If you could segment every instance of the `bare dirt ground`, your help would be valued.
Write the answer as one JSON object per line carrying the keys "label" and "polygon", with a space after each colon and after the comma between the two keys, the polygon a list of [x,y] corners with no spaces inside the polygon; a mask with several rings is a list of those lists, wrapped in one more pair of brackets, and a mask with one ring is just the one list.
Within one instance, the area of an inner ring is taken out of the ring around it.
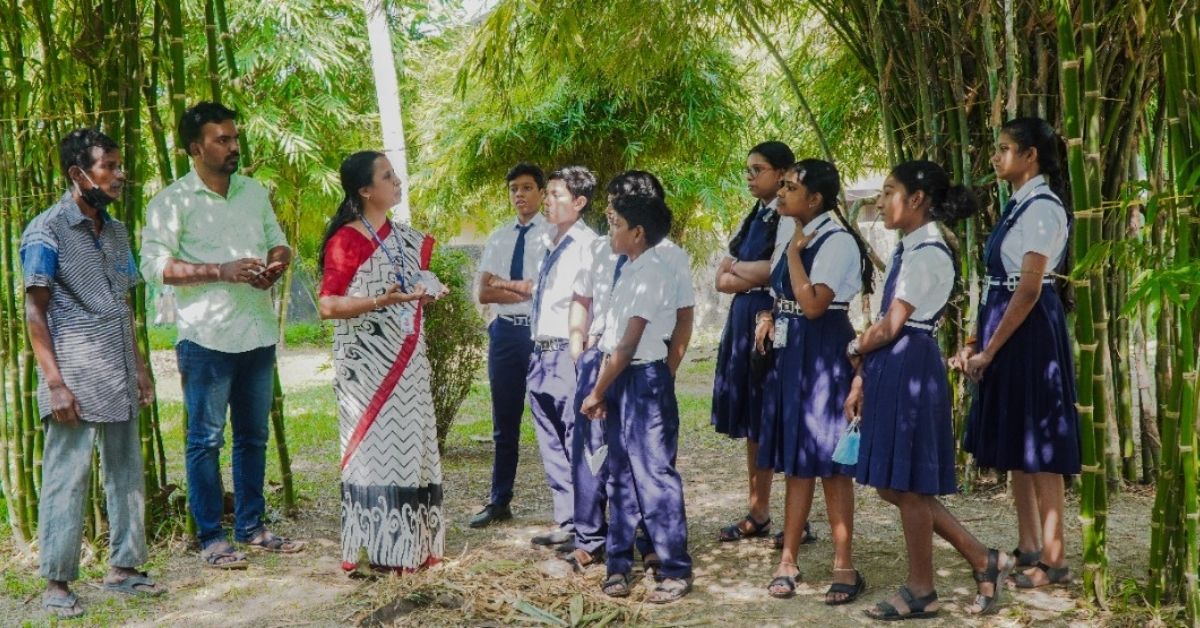
{"label": "bare dirt ground", "polygon": [[[831,546],[820,490],[811,517],[820,542],[802,547],[799,563],[804,577],[795,599],[772,600],[764,592],[778,558],[768,538],[725,544],[714,541],[717,529],[745,514],[743,444],[714,435],[707,424],[706,388],[711,380],[711,360],[692,364],[680,380],[684,414],[679,469],[685,481],[691,552],[696,566],[695,591],[681,602],[661,609],[644,604],[641,587],[626,601],[612,602],[599,593],[603,567],[575,576],[555,563],[550,552],[533,548],[527,539],[549,526],[551,507],[535,443],[523,439],[513,521],[481,531],[465,525],[485,499],[490,478],[491,444],[470,437],[452,438],[445,456],[446,562],[412,577],[352,581],[341,572],[338,548],[339,513],[335,441],[297,462],[296,473],[311,477],[298,518],[275,523],[277,531],[310,542],[305,552],[294,556],[252,555],[253,565],[244,572],[218,572],[204,567],[182,539],[155,549],[150,571],[171,590],[162,598],[150,600],[115,597],[83,582],[76,589],[92,611],[79,625],[184,626],[334,626],[361,622],[421,626],[448,625],[614,625],[855,626],[872,623],[861,611],[893,593],[903,581],[906,567],[899,522],[894,510],[864,488],[857,492],[855,560],[869,582],[869,590],[856,604],[829,608],[820,601],[830,580]],[[1007,595],[1000,614],[980,620],[969,619],[961,610],[970,603],[975,588],[966,565],[948,545],[936,543],[937,587],[945,606],[940,618],[920,623],[925,626],[1042,626],[1145,625],[1147,619],[1116,596],[1116,612],[1100,612],[1081,600],[1079,586]],[[1149,541],[1149,513],[1153,495],[1142,488],[1120,494],[1111,508],[1108,543],[1114,592],[1125,580],[1144,578]],[[1015,520],[1010,503],[999,489],[948,498],[948,506],[986,543],[1007,549],[1015,546]],[[0,597],[0,625],[44,625],[50,620],[39,610],[36,570],[28,560],[13,557],[4,573],[9,595]],[[1067,524],[1068,559],[1077,574],[1081,565],[1076,503],[1071,499]],[[284,357],[284,368],[307,373],[319,368],[316,356],[303,352]],[[782,504],[782,482],[775,483],[774,503]],[[103,567],[93,565],[88,571],[95,582]],[[462,422],[487,421],[487,416],[467,416]],[[774,507],[774,520],[781,523],[782,511]],[[1137,587],[1123,587],[1136,599]],[[160,369],[163,388],[170,378]]]}

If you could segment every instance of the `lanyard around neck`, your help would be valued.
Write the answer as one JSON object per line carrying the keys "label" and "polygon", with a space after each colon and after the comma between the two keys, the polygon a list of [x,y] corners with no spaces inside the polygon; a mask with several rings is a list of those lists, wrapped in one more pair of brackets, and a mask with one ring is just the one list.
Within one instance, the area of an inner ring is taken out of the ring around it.
{"label": "lanyard around neck", "polygon": [[[402,252],[393,253],[362,214],[359,214],[359,218],[374,240],[392,264],[394,268],[397,281],[403,292],[408,292],[406,277],[408,273],[408,269]],[[393,224],[392,229],[392,234],[395,235],[396,229]]]}

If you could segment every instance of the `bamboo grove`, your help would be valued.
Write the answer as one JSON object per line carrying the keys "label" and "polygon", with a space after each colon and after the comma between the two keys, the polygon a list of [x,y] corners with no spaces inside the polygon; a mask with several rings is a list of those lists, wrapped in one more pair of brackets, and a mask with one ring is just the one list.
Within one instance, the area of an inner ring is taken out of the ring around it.
{"label": "bamboo grove", "polygon": [[[1108,503],[1133,484],[1155,485],[1144,599],[1165,614],[1194,623],[1200,618],[1196,431],[1200,376],[1200,0],[499,0],[485,20],[470,26],[449,70],[455,71],[455,101],[447,96],[439,106],[470,113],[467,104],[514,87],[527,91],[528,77],[574,64],[587,68],[578,76],[619,87],[640,104],[657,94],[642,76],[680,76],[679,52],[661,42],[676,41],[681,50],[702,40],[745,49],[781,87],[777,106],[807,135],[815,134],[820,151],[847,160],[831,137],[844,130],[821,109],[829,94],[812,93],[800,75],[799,32],[828,28],[868,80],[878,117],[871,128],[887,163],[924,156],[942,163],[990,201],[988,210],[956,232],[966,290],[949,314],[940,337],[948,354],[973,330],[982,246],[1005,200],[988,161],[1002,121],[1022,114],[1050,119],[1067,141],[1074,227],[1073,320],[1084,470],[1076,485],[1087,598],[1103,608],[1120,583],[1110,581],[1107,554]],[[312,189],[328,189],[334,169],[303,134],[317,128],[328,137],[368,145],[358,132],[368,107],[352,95],[371,91],[353,69],[365,57],[359,35],[327,54],[314,52],[321,30],[302,31],[288,66],[267,66],[271,55],[242,55],[238,43],[260,38],[287,40],[265,25],[290,11],[320,15],[319,29],[359,30],[357,4],[348,0],[81,0],[78,4],[0,0],[0,475],[14,536],[27,543],[36,528],[41,426],[34,403],[35,375],[24,332],[17,244],[27,219],[51,203],[64,188],[56,171],[54,143],[69,127],[95,125],[121,142],[129,182],[120,217],[137,233],[148,189],[182,175],[189,165],[170,133],[185,104],[204,97],[250,103],[261,115],[244,126],[272,140],[257,139],[252,167],[262,178],[282,181],[275,196],[288,239],[300,240],[312,225],[306,222]],[[475,173],[480,162],[499,164],[503,146],[522,146],[480,130],[462,153],[428,158],[425,175],[432,182],[454,169]],[[141,417],[148,495],[166,494],[163,439],[182,437],[162,434],[156,408]],[[670,135],[676,142],[692,141],[699,151],[711,137],[727,138],[738,123],[714,104],[708,110],[726,135]],[[280,459],[286,462],[281,389],[272,415]],[[420,174],[415,179],[414,199],[433,199],[451,186],[422,187]],[[147,347],[144,289],[139,289],[137,311],[140,343]],[[722,77],[726,56],[708,62],[710,84]],[[961,484],[968,490],[978,477],[964,457]],[[471,125],[471,115],[439,117],[442,125]],[[616,165],[634,148],[606,146]],[[99,506],[93,507],[91,537],[104,526]],[[959,382],[958,417],[965,417],[966,382]],[[150,502],[164,520],[172,511],[162,500]],[[284,464],[285,499],[292,500],[290,472]],[[668,144],[663,137],[647,137],[640,147]],[[315,58],[306,74],[295,59]],[[711,242],[715,238],[687,234],[685,240]]]}
{"label": "bamboo grove", "polygon": [[[148,182],[156,178],[165,185],[188,170],[187,154],[173,147],[172,130],[188,99],[220,96],[220,84],[236,77],[231,40],[223,37],[223,46],[208,46],[209,57],[221,54],[224,73],[209,74],[210,94],[187,88],[183,48],[184,6],[179,1],[102,0],[93,6],[67,8],[51,3],[0,2],[0,214],[0,361],[0,404],[4,409],[0,434],[0,478],[16,545],[26,548],[35,536],[43,432],[35,401],[36,370],[24,329],[23,294],[17,246],[26,221],[56,200],[66,186],[57,169],[57,139],[78,126],[98,127],[120,144],[127,181],[118,215],[135,239],[141,230]],[[139,416],[146,481],[148,527],[155,529],[183,519],[183,497],[168,480],[157,402]],[[285,511],[295,507],[283,427],[282,394],[277,384],[272,419],[282,469]],[[87,538],[102,539],[105,522],[100,474],[93,473],[88,503]],[[149,355],[146,290],[142,284],[135,293],[136,336],[144,354]],[[207,0],[205,8],[225,26],[224,0]],[[222,33],[209,29],[206,36],[214,43]],[[184,439],[186,419],[181,434],[166,437]],[[214,58],[209,68],[220,68]]]}

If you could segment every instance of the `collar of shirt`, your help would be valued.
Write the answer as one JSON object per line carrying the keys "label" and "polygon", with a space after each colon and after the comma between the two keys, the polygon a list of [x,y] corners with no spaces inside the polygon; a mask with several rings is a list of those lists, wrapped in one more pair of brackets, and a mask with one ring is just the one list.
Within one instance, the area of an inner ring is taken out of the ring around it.
{"label": "collar of shirt", "polygon": [[193,169],[184,178],[185,183],[192,192],[196,194],[208,195],[226,200],[230,200],[245,188],[243,177],[236,173],[230,175],[229,189],[224,197],[218,194],[206,185],[202,179],[198,175],[197,171]]}
{"label": "collar of shirt", "polygon": [[1048,185],[1043,175],[1037,175],[1029,180],[1023,185],[1012,196],[1012,200],[1018,205],[1036,192],[1037,188]]}
{"label": "collar of shirt", "polygon": [[[77,226],[84,223],[90,223],[91,219],[84,214],[74,199],[73,195],[68,190],[59,201],[67,217],[68,222],[73,226]],[[111,217],[106,210],[101,209],[98,213],[101,220],[102,227],[111,221]]]}
{"label": "collar of shirt", "polygon": [[588,236],[594,236],[594,232],[587,226],[581,216],[571,227],[556,243],[553,238],[556,231],[556,227],[548,223],[541,236],[547,252],[552,252],[561,246],[568,236],[571,236],[574,242],[588,246],[593,238]]}
{"label": "collar of shirt", "polygon": [[757,211],[760,213],[765,213],[764,218],[776,212],[777,214],[778,196],[769,203],[763,204],[760,198],[757,204]]}
{"label": "collar of shirt", "polygon": [[545,217],[539,212],[532,217],[529,222],[524,225],[523,226],[518,218],[514,218],[511,223],[511,229],[514,231],[521,227],[532,225],[535,229],[545,224]]}
{"label": "collar of shirt", "polygon": [[623,266],[621,279],[624,280],[628,277],[635,275],[642,269],[649,265],[661,262],[656,253],[653,247],[645,251],[635,259],[629,261]]}
{"label": "collar of shirt", "polygon": [[810,236],[820,231],[832,223],[832,219],[827,211],[814,219],[804,226],[803,231],[804,235]]}
{"label": "collar of shirt", "polygon": [[937,224],[935,221],[931,221],[902,238],[901,243],[904,247],[904,256],[907,257],[914,249],[918,245],[927,241],[942,241],[942,237]]}

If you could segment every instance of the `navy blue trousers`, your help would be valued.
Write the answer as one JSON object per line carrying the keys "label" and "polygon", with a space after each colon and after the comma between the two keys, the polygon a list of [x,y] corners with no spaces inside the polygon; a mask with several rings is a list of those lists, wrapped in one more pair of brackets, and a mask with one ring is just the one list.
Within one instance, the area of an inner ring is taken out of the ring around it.
{"label": "navy blue trousers", "polygon": [[507,505],[511,502],[519,455],[520,423],[524,409],[526,388],[526,373],[533,348],[530,327],[516,325],[498,317],[489,325],[488,372],[491,393],[494,451],[490,504]]}
{"label": "navy blue trousers", "polygon": [[[592,421],[580,412],[582,402],[591,392],[595,386],[603,359],[603,353],[594,347],[583,352],[577,362],[577,389],[574,401],[575,421],[572,442],[572,473],[574,501],[575,546],[591,553],[604,546],[608,529],[606,514],[608,498],[607,484],[609,476],[607,455],[594,473],[588,460],[607,440],[605,429],[607,421]],[[643,526],[640,522],[635,543],[640,554],[644,556],[653,552],[653,547]]]}
{"label": "navy blue trousers", "polygon": [[572,527],[574,507],[571,464],[571,445],[575,420],[573,405],[576,387],[576,369],[568,350],[566,346],[556,351],[534,351],[528,363],[527,389],[542,461],[553,500],[554,520],[561,527]]}
{"label": "navy blue trousers", "polygon": [[665,363],[656,363],[627,367],[607,393],[608,482],[611,510],[607,541],[607,570],[609,574],[629,573],[632,568],[636,531],[639,521],[643,522],[655,552],[662,562],[661,576],[669,578],[686,578],[692,575],[692,562],[687,549],[687,526],[682,481],[674,466],[678,447],[679,415],[673,380]]}

